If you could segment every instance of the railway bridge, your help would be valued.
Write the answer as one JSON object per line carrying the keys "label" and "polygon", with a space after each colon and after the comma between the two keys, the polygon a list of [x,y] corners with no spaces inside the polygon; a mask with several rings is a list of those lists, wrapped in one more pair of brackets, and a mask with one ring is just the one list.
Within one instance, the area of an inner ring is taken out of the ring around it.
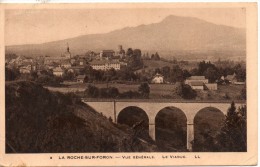
{"label": "railway bridge", "polygon": [[[192,142],[194,139],[194,119],[197,113],[203,109],[210,107],[215,108],[222,112],[225,116],[226,115],[231,103],[231,101],[186,101],[161,100],[142,99],[140,100],[134,99],[136,100],[113,100],[91,99],[82,99],[82,101],[91,107],[96,111],[103,114],[107,117],[111,117],[113,121],[117,123],[118,117],[121,111],[129,107],[137,107],[143,110],[147,115],[149,119],[149,134],[154,141],[155,139],[155,119],[158,113],[162,110],[168,107],[174,107],[179,109],[185,114],[187,121],[187,149],[192,151]],[[246,104],[244,101],[235,102],[236,107],[240,107]]]}

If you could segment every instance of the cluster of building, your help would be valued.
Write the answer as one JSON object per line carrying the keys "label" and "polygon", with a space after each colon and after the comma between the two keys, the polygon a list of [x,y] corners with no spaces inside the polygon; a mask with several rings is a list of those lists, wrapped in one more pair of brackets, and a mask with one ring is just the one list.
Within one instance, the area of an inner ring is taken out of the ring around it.
{"label": "cluster of building", "polygon": [[16,66],[22,74],[28,74],[33,71],[48,70],[53,72],[53,75],[60,77],[64,75],[65,71],[71,72],[77,74],[75,75],[80,75],[80,71],[82,71],[89,64],[93,69],[106,71],[111,69],[120,70],[122,66],[126,66],[127,62],[123,59],[125,56],[125,52],[122,46],[123,45],[119,45],[117,51],[111,50],[101,50],[100,53],[89,52],[88,54],[82,55],[72,56],[69,46],[67,44],[67,51],[58,56],[44,56],[46,57],[41,56],[34,59],[30,57],[20,56],[10,60],[7,60],[6,63],[7,67],[11,67]]}
{"label": "cluster of building", "polygon": [[[190,85],[192,89],[197,90],[217,90],[217,83],[210,83],[207,81],[209,80],[204,77],[206,76],[192,76],[190,77],[185,80],[185,84],[186,84]],[[151,83],[158,84],[164,83],[164,76],[160,74],[157,73],[152,79]]]}
{"label": "cluster of building", "polygon": [[[217,90],[218,88],[218,84],[216,83],[209,83],[209,80],[204,77],[206,76],[191,76],[185,80],[185,84],[190,85],[192,89],[197,90]],[[241,85],[245,84],[245,82],[238,82],[236,76],[235,72],[233,75],[227,75],[226,77],[222,76],[220,80],[224,82],[221,83],[225,83]],[[151,83],[158,84],[160,84],[165,83],[164,78],[164,76],[158,73],[152,78]]]}
{"label": "cluster of building", "polygon": [[192,76],[190,77],[185,80],[185,84],[186,84],[190,85],[192,89],[197,90],[217,90],[217,83],[209,83],[208,79],[205,78],[205,76]]}

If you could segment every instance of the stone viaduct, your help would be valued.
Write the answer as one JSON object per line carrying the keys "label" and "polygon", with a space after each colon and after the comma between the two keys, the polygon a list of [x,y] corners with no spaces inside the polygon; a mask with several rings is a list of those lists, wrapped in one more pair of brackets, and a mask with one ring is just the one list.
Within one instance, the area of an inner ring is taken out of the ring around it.
{"label": "stone viaduct", "polygon": [[[194,119],[197,113],[203,109],[208,107],[212,107],[217,109],[226,115],[231,103],[232,102],[226,101],[221,102],[205,101],[183,101],[161,100],[109,100],[105,100],[83,99],[83,102],[90,106],[96,111],[104,115],[109,118],[110,116],[117,124],[117,119],[121,111],[128,107],[137,107],[143,110],[147,115],[149,119],[149,134],[151,138],[155,140],[155,119],[157,114],[163,109],[167,107],[174,107],[180,109],[185,115],[187,119],[187,149],[192,151],[192,142],[194,139]],[[235,102],[237,108],[241,106],[245,105],[245,102]]]}

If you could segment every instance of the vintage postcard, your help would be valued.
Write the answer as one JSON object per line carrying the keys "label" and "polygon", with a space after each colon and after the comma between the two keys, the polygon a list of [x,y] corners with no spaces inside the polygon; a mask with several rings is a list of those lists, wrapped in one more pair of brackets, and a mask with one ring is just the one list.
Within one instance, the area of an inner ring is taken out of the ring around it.
{"label": "vintage postcard", "polygon": [[257,3],[88,3],[84,4],[0,4],[1,69],[0,134],[0,166],[148,166],[201,165],[257,165],[257,48]]}

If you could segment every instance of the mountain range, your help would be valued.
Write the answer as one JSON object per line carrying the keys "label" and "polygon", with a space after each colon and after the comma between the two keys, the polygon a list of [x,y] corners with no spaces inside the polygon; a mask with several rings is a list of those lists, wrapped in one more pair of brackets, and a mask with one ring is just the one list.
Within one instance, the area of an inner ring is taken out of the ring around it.
{"label": "mountain range", "polygon": [[179,52],[194,52],[199,53],[216,52],[241,53],[245,53],[246,47],[246,30],[242,28],[237,28],[223,25],[219,25],[196,18],[192,17],[183,17],[171,15],[168,16],[160,22],[146,25],[141,25],[134,27],[129,27],[102,34],[95,34],[85,35],[67,39],[39,44],[18,45],[12,46],[6,46],[6,53],[13,53],[30,56],[35,55],[43,55],[56,56],[66,51],[66,44],[68,43],[71,51],[73,55],[79,54],[83,54],[90,50],[97,52],[104,49],[111,49],[116,50],[118,45],[123,45],[124,49],[130,48],[138,48],[145,52],[158,52],[165,56]]}

